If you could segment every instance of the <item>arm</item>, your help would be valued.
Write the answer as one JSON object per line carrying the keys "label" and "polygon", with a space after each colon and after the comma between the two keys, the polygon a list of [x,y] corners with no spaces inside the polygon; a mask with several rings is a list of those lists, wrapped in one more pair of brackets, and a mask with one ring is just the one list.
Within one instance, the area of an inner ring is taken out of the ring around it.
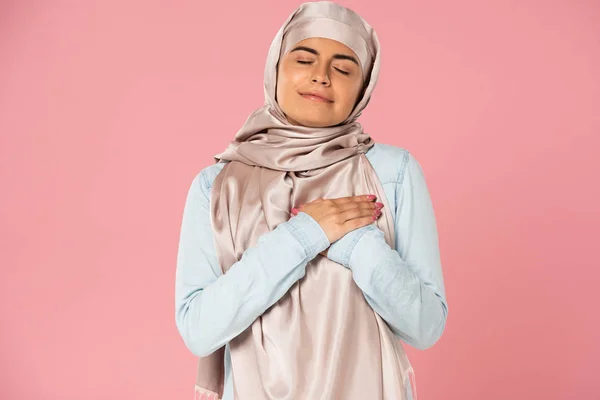
{"label": "arm", "polygon": [[445,326],[448,312],[440,258],[436,222],[433,207],[421,167],[410,153],[406,153],[404,173],[396,187],[397,211],[395,224],[396,236],[396,250],[392,249],[384,240],[384,233],[374,224],[353,231],[331,245],[328,251],[329,258],[351,269],[356,283],[363,292],[368,303],[386,322],[396,335],[415,348],[423,350],[433,346],[441,336]]}
{"label": "arm", "polygon": [[210,216],[210,206],[205,175],[202,171],[193,181],[188,192],[183,214],[177,260],[175,298],[177,328],[189,350],[197,356],[204,357],[216,351],[242,332],[286,293],[295,282],[304,276],[306,264],[329,245],[328,238],[318,223],[308,216],[299,216],[280,224],[273,230],[259,237],[257,245],[246,250],[240,260],[230,267],[227,273],[223,274],[215,253]]}

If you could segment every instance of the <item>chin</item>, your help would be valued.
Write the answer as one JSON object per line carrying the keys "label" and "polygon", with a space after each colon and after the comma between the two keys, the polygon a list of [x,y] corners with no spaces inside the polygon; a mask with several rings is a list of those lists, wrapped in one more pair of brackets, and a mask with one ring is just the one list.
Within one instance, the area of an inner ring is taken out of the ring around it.
{"label": "chin", "polygon": [[330,118],[303,118],[299,116],[296,117],[292,116],[292,119],[302,126],[317,128],[327,127],[335,125],[339,123],[335,121]]}
{"label": "chin", "polygon": [[317,128],[321,128],[326,127],[334,125],[333,124],[329,122],[318,121],[314,121],[310,120],[312,121],[301,121],[301,125],[309,127]]}

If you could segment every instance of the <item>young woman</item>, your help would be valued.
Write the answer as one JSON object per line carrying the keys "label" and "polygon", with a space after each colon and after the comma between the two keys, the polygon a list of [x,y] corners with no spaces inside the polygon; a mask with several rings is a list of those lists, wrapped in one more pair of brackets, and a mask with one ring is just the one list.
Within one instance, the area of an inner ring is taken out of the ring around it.
{"label": "young woman", "polygon": [[398,400],[415,398],[412,371],[401,341],[423,350],[433,345],[443,333],[447,311],[434,212],[420,164],[403,148],[375,143],[356,120],[368,103],[376,83],[380,61],[379,41],[372,27],[353,11],[331,2],[304,3],[287,19],[271,44],[265,70],[265,105],[250,116],[226,151],[215,156],[216,163],[201,170],[190,187],[183,215],[176,275],[176,324],[188,349],[200,358],[196,383],[196,399],[255,400],[270,399],[375,399]]}

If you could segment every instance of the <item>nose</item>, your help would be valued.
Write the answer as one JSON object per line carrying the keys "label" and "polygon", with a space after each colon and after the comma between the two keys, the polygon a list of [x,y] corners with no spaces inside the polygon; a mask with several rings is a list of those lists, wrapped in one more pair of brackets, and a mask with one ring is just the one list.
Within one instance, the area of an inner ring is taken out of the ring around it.
{"label": "nose", "polygon": [[324,76],[313,76],[311,80],[312,82],[317,84],[328,85],[329,83],[329,81],[328,77]]}
{"label": "nose", "polygon": [[327,73],[327,69],[323,67],[320,68],[316,67],[318,68],[314,68],[311,78],[311,82],[318,84],[325,85],[329,85],[330,83],[329,77]]}

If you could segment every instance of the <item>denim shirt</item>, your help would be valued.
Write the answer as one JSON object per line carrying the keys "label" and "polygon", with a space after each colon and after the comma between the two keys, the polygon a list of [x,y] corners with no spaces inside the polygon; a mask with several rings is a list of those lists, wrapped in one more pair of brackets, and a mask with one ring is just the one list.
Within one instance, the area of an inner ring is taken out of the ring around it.
{"label": "denim shirt", "polygon": [[233,400],[230,356],[228,342],[241,333],[286,293],[293,284],[304,276],[307,263],[328,247],[328,258],[350,269],[356,285],[361,289],[367,302],[386,322],[393,333],[401,340],[417,349],[424,350],[436,343],[444,330],[448,312],[439,249],[436,222],[432,203],[421,166],[408,150],[387,144],[377,143],[365,153],[381,182],[395,223],[395,251],[385,241],[383,232],[374,224],[355,229],[331,244],[321,226],[306,213],[301,212],[259,237],[255,246],[247,249],[239,260],[224,275],[216,256],[210,219],[210,187],[225,163],[213,164],[201,170],[191,182],[184,208],[176,266],[175,305],[176,326],[187,348],[197,357],[205,357],[225,345],[225,389],[223,400]]}

